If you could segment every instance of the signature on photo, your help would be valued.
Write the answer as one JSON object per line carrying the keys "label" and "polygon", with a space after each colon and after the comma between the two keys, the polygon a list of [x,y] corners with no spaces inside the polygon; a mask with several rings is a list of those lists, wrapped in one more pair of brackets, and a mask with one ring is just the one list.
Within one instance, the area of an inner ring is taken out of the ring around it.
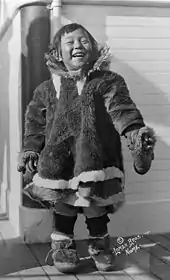
{"label": "signature on photo", "polygon": [[151,233],[149,231],[143,234],[139,234],[135,236],[129,238],[125,240],[123,237],[119,237],[117,238],[117,242],[115,246],[112,250],[112,253],[116,256],[120,255],[124,253],[124,254],[129,255],[133,253],[136,253],[141,247],[141,245],[137,243],[140,239],[149,234]]}

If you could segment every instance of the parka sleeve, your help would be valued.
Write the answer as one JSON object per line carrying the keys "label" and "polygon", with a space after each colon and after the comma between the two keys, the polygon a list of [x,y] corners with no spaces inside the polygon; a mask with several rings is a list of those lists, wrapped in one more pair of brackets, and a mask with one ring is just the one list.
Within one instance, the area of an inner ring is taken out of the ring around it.
{"label": "parka sleeve", "polygon": [[129,91],[123,78],[119,75],[117,75],[114,83],[110,83],[109,87],[104,95],[105,105],[107,110],[116,129],[121,136],[125,136],[127,140],[127,145],[132,155],[134,168],[137,173],[142,175],[146,173],[150,169],[152,160],[154,159],[154,150],[156,139],[153,129],[146,126],[144,122],[143,117],[140,111],[129,95]]}
{"label": "parka sleeve", "polygon": [[106,108],[116,129],[121,136],[123,135],[125,136],[126,131],[127,131],[131,128],[139,128],[145,126],[144,121],[142,115],[140,111],[129,95],[129,91],[126,84],[124,80],[120,75],[116,75],[116,77],[112,84],[109,87],[109,88],[104,95],[104,100]]}
{"label": "parka sleeve", "polygon": [[23,150],[24,152],[29,151],[33,151],[39,153],[42,149],[44,145],[45,141],[45,137],[46,119],[46,115],[45,94],[45,90],[44,90],[42,85],[40,85],[34,92],[33,98],[28,105],[26,110],[25,117],[25,129],[24,133]]}

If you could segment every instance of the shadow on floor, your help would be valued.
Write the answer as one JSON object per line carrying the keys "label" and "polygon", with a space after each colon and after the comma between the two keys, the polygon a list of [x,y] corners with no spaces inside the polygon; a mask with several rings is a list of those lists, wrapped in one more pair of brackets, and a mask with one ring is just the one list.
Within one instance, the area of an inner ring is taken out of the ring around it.
{"label": "shadow on floor", "polygon": [[[113,279],[106,276],[108,275],[114,279],[133,279],[138,279],[142,280],[149,279],[154,279],[169,280],[170,270],[170,234],[158,235],[151,235],[139,237],[136,241],[130,237],[126,237],[121,242],[114,238],[111,239],[111,247],[114,253],[116,248],[120,248],[119,249],[120,253],[117,253],[114,271],[108,272],[106,273],[97,271],[92,261],[89,257],[87,249],[87,240],[77,240],[76,243],[78,252],[82,261],[81,269],[81,273],[77,273],[72,279],[79,279],[79,275],[82,274],[87,275],[87,280],[89,275],[100,275],[100,279]],[[22,279],[22,277],[32,277],[36,278],[43,275],[43,279],[51,279],[50,277],[59,277],[55,279],[61,279],[61,275],[54,266],[47,265],[45,261],[46,256],[50,248],[50,244],[24,244],[18,239],[12,239],[4,240],[4,239],[0,241],[0,279],[9,278],[13,280],[17,273],[17,279]],[[127,251],[118,247],[125,245]],[[134,249],[137,244],[136,251]]]}

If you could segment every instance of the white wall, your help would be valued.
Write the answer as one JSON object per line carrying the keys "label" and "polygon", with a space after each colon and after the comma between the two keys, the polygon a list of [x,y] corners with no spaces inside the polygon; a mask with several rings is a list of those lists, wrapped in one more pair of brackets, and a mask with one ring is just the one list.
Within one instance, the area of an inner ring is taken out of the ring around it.
{"label": "white wall", "polygon": [[[10,219],[10,221],[16,230],[17,235],[19,232],[19,212],[18,208],[21,199],[20,192],[20,175],[17,171],[17,158],[20,147],[21,132],[20,117],[20,56],[21,52],[20,31],[20,16],[18,14],[0,43],[0,144],[0,187],[1,189],[0,200],[3,207],[2,211],[7,213]],[[0,9],[1,21],[1,26],[8,16],[8,11],[4,1],[1,1]],[[7,199],[7,205],[6,203],[5,196]]]}

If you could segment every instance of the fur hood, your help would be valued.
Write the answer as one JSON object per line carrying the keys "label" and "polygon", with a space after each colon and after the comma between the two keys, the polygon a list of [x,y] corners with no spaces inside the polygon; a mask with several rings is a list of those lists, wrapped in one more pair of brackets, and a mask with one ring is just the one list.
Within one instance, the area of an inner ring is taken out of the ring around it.
{"label": "fur hood", "polygon": [[87,64],[83,72],[81,71],[83,70],[69,71],[69,73],[61,59],[57,58],[56,53],[55,55],[54,50],[51,54],[47,54],[45,55],[46,61],[46,63],[51,73],[61,77],[67,78],[80,79],[85,76],[89,76],[92,73],[97,70],[99,71],[106,70],[110,70],[111,56],[110,48],[107,46],[100,46],[98,43],[98,53],[95,60],[90,63]]}

